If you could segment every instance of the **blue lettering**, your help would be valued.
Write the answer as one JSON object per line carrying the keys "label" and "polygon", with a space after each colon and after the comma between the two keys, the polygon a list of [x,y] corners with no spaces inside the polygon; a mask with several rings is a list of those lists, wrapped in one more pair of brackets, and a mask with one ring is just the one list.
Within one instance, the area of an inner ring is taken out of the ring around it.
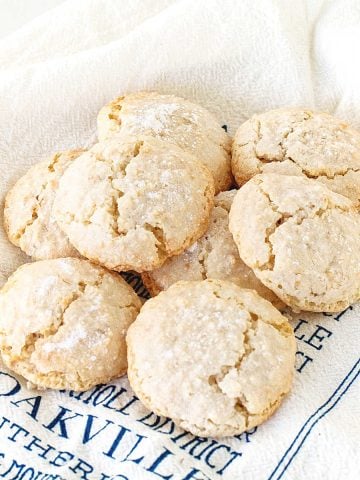
{"label": "blue lettering", "polygon": [[[160,423],[162,417],[158,416],[151,412],[140,419],[137,420],[137,421],[145,425],[150,427],[154,427]],[[148,419],[152,419],[152,416],[154,421],[153,422],[149,420],[149,422],[147,422]]]}
{"label": "blue lettering", "polygon": [[46,459],[47,454],[51,451],[55,451],[55,448],[48,444],[47,444],[45,448],[41,443],[41,441],[38,437],[34,436],[33,437],[33,438],[30,442],[30,443],[24,446],[25,449],[29,451],[33,451],[33,447],[34,447],[38,449],[43,453],[38,454],[39,457],[42,458]]}
{"label": "blue lettering", "polygon": [[18,434],[23,433],[25,437],[29,435],[29,431],[23,428],[19,425],[15,423],[13,423],[10,428],[11,432],[13,430],[15,430],[15,432],[12,436],[6,437],[11,441],[16,442],[16,437],[17,439]]}
{"label": "blue lettering", "polygon": [[64,416],[68,413],[72,411],[62,406],[59,406],[60,410],[59,414],[47,425],[43,424],[44,427],[49,430],[55,433],[54,428],[58,425],[60,429],[60,433],[58,433],[58,436],[65,438],[69,438],[68,436],[66,424],[65,422],[67,422],[74,419],[78,417],[83,417],[83,415],[78,413],[74,413],[73,415],[66,417]]}
{"label": "blue lettering", "polygon": [[119,425],[120,430],[116,437],[111,446],[108,450],[103,452],[104,455],[114,459],[116,458],[113,455],[124,436],[126,432],[130,432],[130,430],[124,427],[120,426]]}
{"label": "blue lettering", "polygon": [[148,438],[139,434],[135,434],[138,438],[135,444],[128,454],[122,461],[122,462],[126,461],[130,461],[134,463],[139,464],[144,458],[144,456],[140,457],[136,459],[131,459],[130,456],[142,441],[143,439]]}
{"label": "blue lettering", "polygon": [[19,407],[20,404],[24,402],[32,407],[30,411],[26,411],[27,415],[28,415],[34,419],[37,420],[37,416],[39,409],[41,401],[41,396],[37,396],[35,397],[31,397],[20,400],[16,402],[12,401],[11,402],[14,406]]}
{"label": "blue lettering", "polygon": [[[323,345],[321,343],[323,340],[331,336],[332,332],[323,327],[319,325],[316,325],[317,329],[315,331],[308,340],[305,340],[305,344],[306,343],[314,348],[318,350],[322,349]],[[320,333],[324,333],[326,335],[320,335]],[[314,342],[318,342],[319,343],[314,343]]]}
{"label": "blue lettering", "polygon": [[97,385],[91,392],[88,398],[82,400],[84,404],[89,404],[92,399],[98,392],[103,386],[104,385]]}
{"label": "blue lettering", "polygon": [[[154,430],[159,432],[160,433],[161,433],[169,435],[173,433],[175,429],[175,425],[173,421],[171,419],[167,418],[165,418],[164,422],[154,428]],[[169,427],[165,430],[163,430],[161,429],[167,425]]]}
{"label": "blue lettering", "polygon": [[297,351],[296,354],[296,359],[297,361],[299,357],[301,362],[300,365],[297,365],[296,370],[300,373],[301,373],[303,369],[304,369],[308,362],[312,362],[313,360],[312,358],[300,351]]}
{"label": "blue lettering", "polygon": [[7,477],[8,475],[9,474],[13,472],[13,468],[18,470],[14,477],[11,477],[13,478],[8,480],[16,480],[20,474],[23,470],[25,466],[24,464],[18,464],[16,460],[12,460],[12,464],[11,465],[7,471],[0,475],[0,477]]}
{"label": "blue lettering", "polygon": [[92,415],[88,415],[88,418],[86,424],[82,443],[85,444],[87,443],[94,438],[103,431],[111,424],[115,423],[109,420],[105,420],[106,423],[98,430],[92,434],[91,432],[92,430],[94,419],[97,419],[98,417]]}
{"label": "blue lettering", "polygon": [[230,458],[225,465],[216,472],[217,473],[220,475],[224,474],[223,473],[235,459],[242,456],[242,453],[240,452],[231,451]]}
{"label": "blue lettering", "polygon": [[[3,372],[0,372],[0,375],[6,376],[7,377],[14,381],[15,383],[12,389],[11,389],[6,393],[2,393],[0,390],[0,396],[11,396],[15,395],[21,390],[21,386],[17,379],[11,375],[7,373]],[[6,387],[5,386],[3,382],[2,383],[1,381],[0,386]]]}
{"label": "blue lettering", "polygon": [[5,424],[6,423],[10,423],[10,419],[9,421],[6,417],[2,417],[2,420],[0,424],[0,430],[2,429]]}
{"label": "blue lettering", "polygon": [[137,402],[139,402],[138,398],[134,396],[133,396],[131,400],[122,407],[120,409],[116,410],[124,415],[128,416],[129,414],[129,413],[125,411],[132,405]]}
{"label": "blue lettering", "polygon": [[63,466],[74,458],[74,456],[72,453],[65,451],[59,451],[56,457],[53,461],[49,462],[51,464],[49,465],[58,466]]}
{"label": "blue lettering", "polygon": [[211,468],[216,468],[216,465],[211,463],[210,461],[212,457],[214,454],[215,453],[222,449],[224,449],[228,452],[231,451],[231,448],[225,445],[221,444],[220,445],[216,445],[206,456],[205,459],[205,463]]}
{"label": "blue lettering", "polygon": [[127,392],[128,391],[124,388],[122,386],[119,392],[118,392],[107,401],[103,406],[109,409],[113,410],[118,411],[116,407],[115,409],[112,405],[115,400],[119,398],[122,394]]}
{"label": "blue lettering", "polygon": [[251,439],[249,438],[257,431],[257,427],[252,428],[254,429],[250,429],[246,431],[239,435],[237,435],[234,437],[241,441],[243,440],[243,436],[245,436],[245,441],[246,443],[250,443]]}
{"label": "blue lettering", "polygon": [[74,472],[74,473],[81,472],[81,477],[79,477],[83,480],[89,480],[88,474],[93,472],[94,468],[89,464],[83,460],[79,458],[77,465],[74,466],[76,467],[70,467],[70,470]]}
{"label": "blue lettering", "polygon": [[177,443],[177,441],[187,436],[193,436],[188,432],[184,432],[180,433],[180,434],[176,436],[171,438],[171,440],[175,443]]}
{"label": "blue lettering", "polygon": [[[209,480],[209,477],[205,476],[199,469],[193,468],[186,476],[181,479],[182,480]],[[201,474],[201,476],[194,476],[198,474]]]}
{"label": "blue lettering", "polygon": [[158,468],[169,455],[174,455],[173,453],[168,450],[168,449],[164,448],[164,452],[157,458],[147,470],[148,471],[155,474],[156,475],[165,480],[169,480],[169,479],[173,478],[173,474],[167,475],[164,474],[157,471]]}
{"label": "blue lettering", "polygon": [[199,445],[203,445],[203,444],[208,442],[208,440],[207,438],[197,437],[192,437],[187,443],[183,444],[180,448],[184,450],[188,447],[192,446],[189,450],[189,454],[192,455]]}
{"label": "blue lettering", "polygon": [[[116,392],[116,386],[112,385],[109,385],[102,388],[97,394],[92,403],[93,403],[94,406],[101,404],[110,398],[111,398],[114,392],[115,390]],[[102,396],[106,393],[105,397],[103,399]]]}
{"label": "blue lettering", "polygon": [[[19,480],[37,480],[33,478],[35,473],[33,468],[27,468],[23,473],[22,471],[21,477],[20,475]],[[38,478],[38,475],[37,476]]]}
{"label": "blue lettering", "polygon": [[[298,323],[294,329],[294,334],[295,334],[299,331],[297,330],[301,330],[301,326],[304,324],[308,324],[308,322],[304,320],[300,319]],[[295,338],[299,340],[301,340],[303,339],[305,335],[303,333],[301,336],[295,335]]]}
{"label": "blue lettering", "polygon": [[194,458],[200,460],[203,454],[204,455],[208,450],[212,449],[216,444],[217,446],[217,441],[213,440],[211,440],[209,444],[203,449],[198,453],[195,456],[194,454]]}

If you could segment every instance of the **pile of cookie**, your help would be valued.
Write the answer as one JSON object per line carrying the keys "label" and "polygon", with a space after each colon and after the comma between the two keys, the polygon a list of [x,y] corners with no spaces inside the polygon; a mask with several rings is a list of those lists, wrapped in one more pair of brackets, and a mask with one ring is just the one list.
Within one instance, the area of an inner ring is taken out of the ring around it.
{"label": "pile of cookie", "polygon": [[[290,389],[294,370],[295,337],[287,318],[280,311],[287,309],[337,313],[360,298],[360,133],[330,115],[297,108],[281,109],[254,116],[239,128],[233,140],[206,109],[173,95],[144,92],[117,98],[101,110],[98,117],[98,143],[88,150],[61,152],[34,166],[15,184],[6,197],[4,217],[8,239],[35,260],[18,268],[0,291],[0,352],[5,365],[39,388],[85,390],[99,383],[105,383],[128,372],[129,382],[144,405],[158,414],[171,417],[180,427],[202,436],[234,435],[260,424],[274,412]],[[153,298],[144,303],[118,272],[138,272]]]}

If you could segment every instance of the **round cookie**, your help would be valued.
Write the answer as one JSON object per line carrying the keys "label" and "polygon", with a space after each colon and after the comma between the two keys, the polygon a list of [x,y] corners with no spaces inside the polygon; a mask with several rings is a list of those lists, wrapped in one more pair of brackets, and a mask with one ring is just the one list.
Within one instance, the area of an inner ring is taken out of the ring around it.
{"label": "round cookie", "polygon": [[66,171],[61,180],[54,204],[54,214],[59,225],[82,255],[113,270],[132,270],[140,272],[157,268],[170,256],[179,254],[202,235],[207,228],[213,203],[214,189],[212,176],[206,167],[199,161],[176,146],[152,137],[113,139],[99,143],[76,160]]}
{"label": "round cookie", "polygon": [[231,139],[218,123],[215,117],[207,110],[182,98],[171,95],[164,95],[154,92],[140,92],[117,98],[102,108],[98,116],[98,136],[100,141],[104,140],[120,133],[129,136],[148,135],[168,141],[189,152],[198,158],[208,167],[214,178],[216,192],[229,189],[232,183],[230,159]]}
{"label": "round cookie", "polygon": [[358,300],[360,295],[360,218],[352,202],[347,198],[333,192],[319,182],[302,177],[271,174],[256,175],[238,191],[231,208],[229,228],[238,247],[241,258],[252,269],[261,282],[276,293],[284,302],[295,310],[305,310],[317,312],[339,312]]}
{"label": "round cookie", "polygon": [[238,434],[263,422],[274,412],[290,389],[293,375],[296,345],[293,330],[285,317],[269,303],[252,290],[242,289],[233,283],[222,280],[205,280],[197,282],[178,282],[145,304],[136,320],[129,329],[127,334],[128,356],[128,375],[130,383],[136,394],[146,407],[158,414],[169,417],[177,424],[195,435],[219,437]]}
{"label": "round cookie", "polygon": [[360,132],[352,128],[333,116],[323,113],[318,113],[298,108],[284,108],[253,116],[241,126],[235,134],[232,151],[232,171],[239,186],[243,184],[256,174],[261,173],[277,173],[291,175],[303,175],[309,178],[316,178],[332,190],[348,197],[360,207]]}
{"label": "round cookie", "polygon": [[209,278],[222,279],[234,282],[240,287],[254,289],[264,298],[268,300],[278,307],[284,306],[275,294],[261,283],[249,267],[240,259],[237,247],[229,230],[229,212],[236,190],[219,193],[215,198],[215,205],[212,211],[209,228],[204,235],[181,255],[170,258],[159,268],[142,274],[143,283],[153,296],[157,295],[160,291],[165,290],[171,285],[181,280],[188,281],[202,280]]}
{"label": "round cookie", "polygon": [[53,203],[60,179],[66,169],[84,150],[78,149],[54,154],[50,158],[31,167],[24,176],[20,178],[6,196],[4,214],[4,224],[9,240],[34,259],[38,260],[65,257],[75,257],[80,255],[70,243],[67,237],[59,228],[53,216]]}
{"label": "round cookie", "polygon": [[39,387],[59,389],[86,390],[97,384],[105,383],[124,374],[127,367],[125,334],[140,309],[141,303],[134,291],[119,275],[110,272],[87,261],[73,258],[45,260],[21,266],[8,280],[0,292],[0,350],[4,363],[11,369]]}

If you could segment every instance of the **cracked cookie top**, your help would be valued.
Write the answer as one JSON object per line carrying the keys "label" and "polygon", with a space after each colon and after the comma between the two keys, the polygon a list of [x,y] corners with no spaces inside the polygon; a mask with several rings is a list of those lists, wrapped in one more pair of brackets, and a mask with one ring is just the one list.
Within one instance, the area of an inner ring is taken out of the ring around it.
{"label": "cracked cookie top", "polygon": [[339,312],[360,298],[360,218],[352,202],[347,198],[333,192],[317,181],[302,177],[270,174],[257,175],[243,186],[238,192],[231,207],[229,228],[232,233],[242,259],[254,272],[259,279],[288,305],[296,310],[305,310],[319,312]]}
{"label": "cracked cookie top", "polygon": [[162,95],[155,92],[139,92],[117,98],[102,108],[98,116],[98,136],[100,141],[104,140],[118,134],[129,136],[148,135],[168,141],[191,153],[203,162],[208,167],[214,178],[216,192],[226,190],[231,186],[232,180],[230,160],[231,139],[210,112],[201,106],[192,103],[182,98],[171,95]]}
{"label": "cracked cookie top", "polygon": [[207,228],[213,203],[214,189],[213,180],[207,168],[193,156],[173,145],[151,137],[125,138],[101,142],[77,159],[67,170],[61,180],[54,206],[56,220],[80,253],[89,259],[115,270],[133,270],[140,272],[158,267],[170,256],[183,252],[187,247],[201,236]]}
{"label": "cracked cookie top", "polygon": [[292,329],[286,318],[267,301],[251,290],[243,289],[232,283],[222,280],[206,280],[197,282],[178,282],[145,304],[136,320],[129,329],[127,337],[128,353],[128,374],[130,383],[136,394],[146,406],[157,414],[167,416],[184,429],[201,436],[224,436],[238,434],[261,423],[272,414],[290,388],[293,375],[295,354],[295,341]]}
{"label": "cracked cookie top", "polygon": [[45,388],[81,390],[86,390],[99,383],[105,383],[125,373],[127,368],[125,336],[128,328],[140,310],[141,302],[130,286],[117,274],[111,273],[87,261],[73,258],[46,260],[21,266],[8,280],[0,292],[0,351],[5,364],[10,368],[37,386]]}
{"label": "cracked cookie top", "polygon": [[256,174],[261,173],[276,173],[292,175],[301,175],[319,180],[334,192],[342,194],[355,202],[356,206],[360,207],[360,132],[350,127],[331,115],[298,108],[289,108],[269,111],[263,114],[255,115],[243,124],[235,134],[232,151],[232,171],[239,186],[243,184]]}
{"label": "cracked cookie top", "polygon": [[54,154],[47,160],[32,166],[24,176],[20,178],[6,196],[4,214],[4,226],[10,241],[20,248],[28,255],[37,260],[64,257],[75,257],[80,255],[70,243],[67,237],[59,228],[53,216],[53,203],[60,179],[66,169],[84,150],[78,149]]}
{"label": "cracked cookie top", "polygon": [[142,274],[143,282],[152,295],[157,295],[160,291],[165,290],[174,283],[181,280],[201,280],[209,278],[223,279],[234,282],[241,287],[253,289],[263,297],[279,307],[283,305],[277,296],[262,284],[251,270],[240,258],[237,247],[229,230],[229,212],[236,190],[219,193],[215,198],[215,206],[212,211],[209,228],[201,238],[187,249],[183,254],[170,258],[158,269]]}

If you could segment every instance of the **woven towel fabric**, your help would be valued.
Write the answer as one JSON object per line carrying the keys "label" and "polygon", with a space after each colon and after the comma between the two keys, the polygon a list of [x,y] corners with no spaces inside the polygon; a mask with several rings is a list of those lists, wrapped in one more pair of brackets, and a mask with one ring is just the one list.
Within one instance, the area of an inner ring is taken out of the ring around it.
{"label": "woven towel fabric", "polygon": [[[96,141],[96,114],[103,104],[119,94],[144,89],[176,94],[197,102],[211,110],[233,135],[240,123],[254,113],[285,105],[305,106],[330,112],[360,128],[360,4],[355,0],[67,0],[0,41],[0,201],[9,188],[28,167],[54,151],[80,146],[87,147]],[[134,396],[126,377],[82,394],[30,390],[24,382],[0,365],[0,478],[32,480],[58,479],[119,480],[154,479],[182,480],[199,479],[253,480],[360,479],[359,438],[359,385],[355,382],[359,371],[359,305],[337,315],[301,314],[292,319],[298,341],[297,370],[293,391],[276,414],[262,426],[238,437],[222,439],[198,439],[174,426],[172,422],[148,412]],[[29,259],[7,241],[0,217],[0,285],[15,268]]]}

